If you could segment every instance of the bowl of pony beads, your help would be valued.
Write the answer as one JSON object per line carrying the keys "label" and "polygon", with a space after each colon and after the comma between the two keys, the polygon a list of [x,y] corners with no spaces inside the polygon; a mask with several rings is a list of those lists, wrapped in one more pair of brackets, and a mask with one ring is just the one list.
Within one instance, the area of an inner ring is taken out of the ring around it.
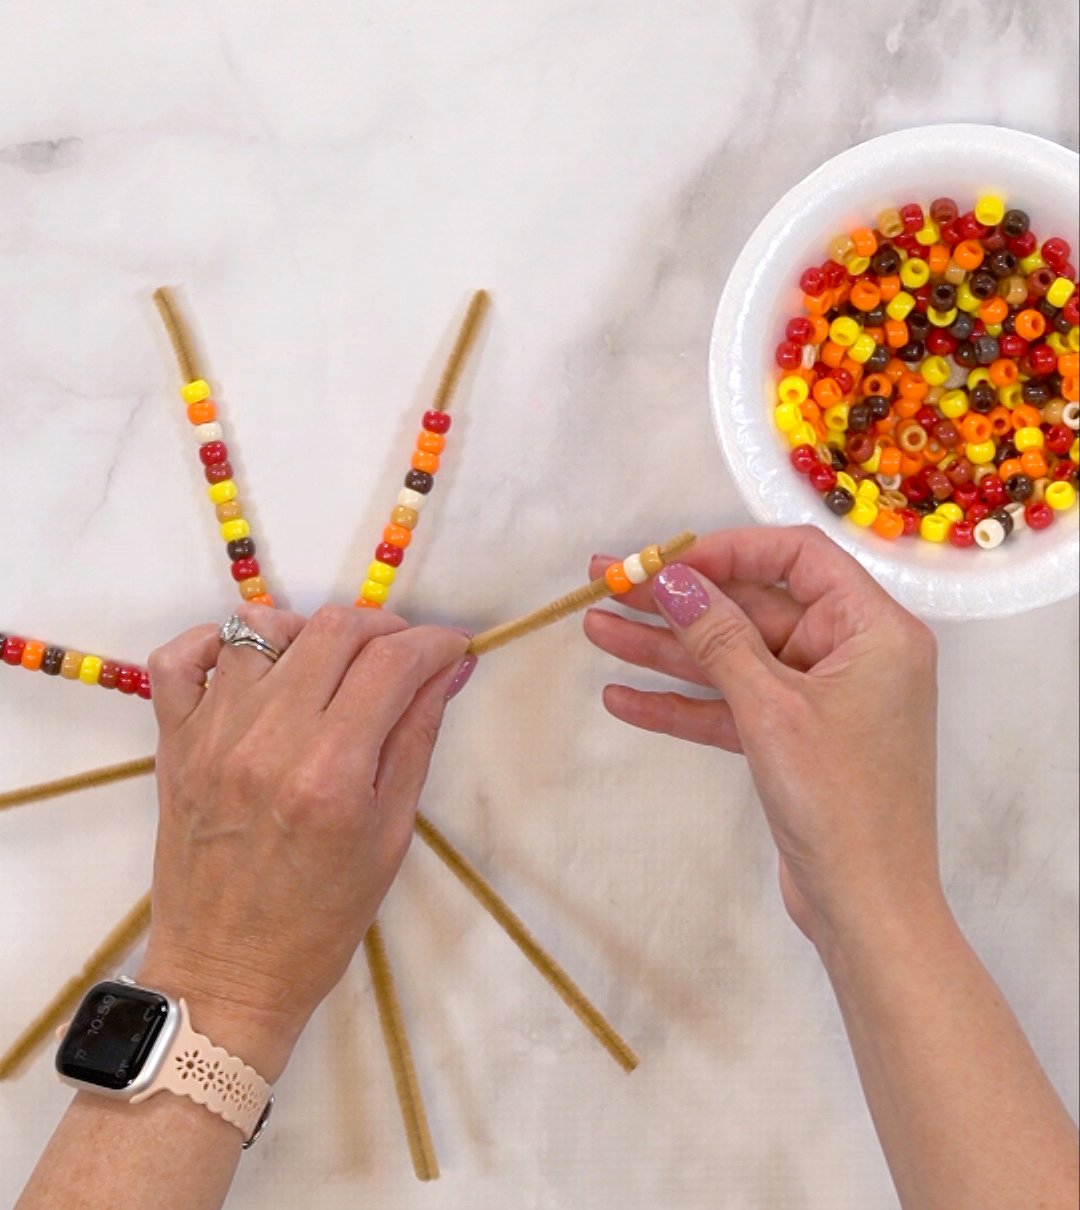
{"label": "bowl of pony beads", "polygon": [[996,127],[931,126],[887,135],[848,150],[819,168],[782,198],[754,232],[732,270],[719,306],[711,347],[711,395],[715,424],[731,473],[752,514],[765,524],[816,524],[849,550],[905,605],[924,616],[960,619],[1008,615],[1074,595],[1080,578],[1080,291],[1077,286],[1078,161],[1075,153],[1036,137]]}

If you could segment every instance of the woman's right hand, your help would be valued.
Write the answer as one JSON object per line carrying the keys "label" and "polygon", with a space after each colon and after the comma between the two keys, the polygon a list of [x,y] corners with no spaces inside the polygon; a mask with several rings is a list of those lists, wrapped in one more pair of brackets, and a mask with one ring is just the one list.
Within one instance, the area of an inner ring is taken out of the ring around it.
{"label": "woman's right hand", "polygon": [[[609,684],[604,705],[618,718],[642,728],[745,754],[779,851],[783,897],[793,919],[820,949],[844,929],[884,913],[907,913],[913,904],[942,906],[935,819],[936,713],[936,642],[929,629],[899,606],[857,563],[817,529],[760,528],[717,532],[699,540],[685,557],[621,600],[633,608],[663,616],[664,628],[596,609],[586,615],[585,632],[595,644],[616,657],[722,694],[709,700]],[[597,556],[590,573],[599,576],[611,560]]]}

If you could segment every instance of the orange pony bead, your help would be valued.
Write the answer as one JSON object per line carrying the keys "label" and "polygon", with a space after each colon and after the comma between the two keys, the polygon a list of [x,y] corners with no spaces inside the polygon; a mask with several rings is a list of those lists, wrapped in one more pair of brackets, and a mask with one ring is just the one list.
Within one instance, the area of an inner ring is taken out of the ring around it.
{"label": "orange pony bead", "polygon": [[904,524],[898,513],[890,509],[880,509],[872,524],[872,528],[880,536],[888,540],[895,540],[903,534]]}
{"label": "orange pony bead", "polygon": [[192,425],[200,425],[213,422],[217,415],[215,403],[209,398],[187,405],[187,418]]}
{"label": "orange pony bead", "polygon": [[907,325],[903,320],[886,319],[884,327],[885,337],[885,344],[890,348],[897,349],[908,343],[909,334]]}
{"label": "orange pony bead", "polygon": [[865,395],[880,395],[888,399],[893,394],[893,382],[883,374],[875,373],[867,376],[863,383],[863,387]]}
{"label": "orange pony bead", "polygon": [[1057,364],[1057,371],[1064,378],[1077,377],[1080,373],[1080,353],[1071,352],[1059,357]]}
{"label": "orange pony bead", "polygon": [[1015,318],[1015,332],[1023,339],[1029,341],[1036,340],[1046,332],[1046,319],[1041,313],[1031,307],[1018,312]]}
{"label": "orange pony bead", "polygon": [[818,380],[812,388],[812,394],[815,401],[824,409],[840,403],[843,397],[840,387],[835,379],[826,377]]}
{"label": "orange pony bead", "polygon": [[633,585],[626,573],[621,562],[609,566],[603,574],[608,587],[614,594],[619,595],[629,592]]}
{"label": "orange pony bead", "polygon": [[953,258],[958,266],[966,270],[974,270],[980,266],[984,258],[984,251],[980,243],[974,240],[965,240],[955,246],[953,253]]}
{"label": "orange pony bead", "polygon": [[812,424],[816,423],[822,417],[821,408],[812,399],[808,399],[798,406],[802,419]]}
{"label": "orange pony bead", "polygon": [[46,648],[45,643],[35,640],[26,640],[21,659],[21,666],[25,669],[32,671],[40,670]]}
{"label": "orange pony bead", "polygon": [[809,316],[823,316],[833,307],[834,301],[833,291],[827,289],[817,296],[803,295],[803,306]]}
{"label": "orange pony bead", "polygon": [[411,465],[413,469],[433,475],[439,470],[440,460],[437,455],[420,450],[415,450],[412,456]]}
{"label": "orange pony bead", "polygon": [[928,250],[927,261],[931,275],[936,276],[942,276],[948,267],[950,256],[949,248],[942,244],[935,244]]}
{"label": "orange pony bead", "polygon": [[884,341],[884,326],[866,326],[864,329],[865,334],[869,336],[874,340],[876,344],[882,344]]}
{"label": "orange pony bead", "polygon": [[1032,448],[1023,452],[1020,457],[1020,462],[1023,473],[1033,479],[1037,479],[1049,473],[1048,463],[1042,449]]}
{"label": "orange pony bead", "polygon": [[988,369],[991,382],[998,386],[1008,386],[1019,380],[1019,370],[1017,364],[1013,359],[1001,358],[992,363]]}
{"label": "orange pony bead", "polygon": [[999,324],[1008,316],[1009,308],[1003,297],[993,296],[982,303],[978,310],[978,316],[987,325]]}
{"label": "orange pony bead", "polygon": [[892,358],[886,365],[882,372],[895,384],[906,371],[906,366],[897,358]]}
{"label": "orange pony bead", "polygon": [[819,356],[821,361],[830,368],[839,368],[843,361],[846,355],[843,347],[828,339],[823,345],[820,351]]}
{"label": "orange pony bead", "polygon": [[263,593],[250,598],[252,602],[269,607],[274,607],[275,602],[272,596],[268,593]]}
{"label": "orange pony bead", "polygon": [[927,461],[934,465],[942,462],[949,453],[949,449],[934,438],[930,438],[922,451],[923,455]]}
{"label": "orange pony bead", "polygon": [[853,384],[855,387],[861,382],[865,372],[865,367],[849,357],[846,357],[841,363],[841,368],[847,371],[852,376]]}
{"label": "orange pony bead", "polygon": [[1067,401],[1074,402],[1080,400],[1080,376],[1071,376],[1062,380],[1061,394]]}
{"label": "orange pony bead", "polygon": [[1023,473],[1023,468],[1020,458],[1011,458],[1001,463],[997,469],[997,473],[1003,482],[1006,482],[1015,475]]}
{"label": "orange pony bead", "polygon": [[878,243],[872,229],[863,227],[856,229],[850,233],[855,249],[855,253],[860,257],[871,257],[877,251]]}
{"label": "orange pony bead", "polygon": [[975,412],[969,412],[962,417],[959,426],[965,441],[972,444],[980,444],[988,440],[991,436],[991,428],[989,420],[984,416]]}
{"label": "orange pony bead", "polygon": [[987,419],[990,424],[992,432],[996,437],[1006,436],[1012,429],[1012,415],[1007,408],[999,405],[993,408],[987,415]]}
{"label": "orange pony bead", "polygon": [[878,306],[881,300],[881,292],[871,281],[859,280],[854,283],[851,290],[850,301],[859,311],[868,312]]}
{"label": "orange pony bead", "polygon": [[378,609],[382,609],[383,607],[382,603],[370,601],[363,597],[358,597],[354,605],[359,608]]}
{"label": "orange pony bead", "polygon": [[925,461],[921,454],[910,454],[904,451],[902,454],[899,473],[905,477],[910,477],[918,473],[925,466]]}
{"label": "orange pony bead", "polygon": [[810,343],[819,345],[827,340],[829,331],[829,323],[822,314],[811,317],[810,321],[812,328]]}
{"label": "orange pony bead", "polygon": [[1012,427],[1017,430],[1027,427],[1040,427],[1043,422],[1042,416],[1039,410],[1028,404],[1019,404],[1010,414]]}
{"label": "orange pony bead", "polygon": [[896,414],[899,419],[911,419],[920,409],[923,403],[918,399],[914,399],[901,397],[893,406]]}
{"label": "orange pony bead", "polygon": [[898,275],[894,274],[879,278],[878,284],[883,302],[888,302],[898,293],[901,287],[901,281]]}
{"label": "orange pony bead", "polygon": [[884,446],[880,448],[879,473],[887,476],[891,476],[900,473],[903,455],[897,446]]}
{"label": "orange pony bead", "polygon": [[384,530],[382,536],[384,542],[404,549],[409,545],[412,539],[412,531],[402,525],[390,524]]}
{"label": "orange pony bead", "polygon": [[905,369],[901,375],[897,384],[900,395],[905,399],[918,400],[924,399],[929,390],[929,385],[921,375]]}
{"label": "orange pony bead", "polygon": [[425,430],[421,430],[416,441],[416,449],[437,455],[442,453],[446,444],[446,439],[443,435]]}

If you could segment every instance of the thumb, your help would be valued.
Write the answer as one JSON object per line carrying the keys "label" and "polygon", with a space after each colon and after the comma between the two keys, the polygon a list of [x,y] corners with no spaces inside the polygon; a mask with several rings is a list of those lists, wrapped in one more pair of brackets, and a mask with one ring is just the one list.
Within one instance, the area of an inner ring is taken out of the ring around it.
{"label": "thumb", "polygon": [[740,702],[748,705],[768,687],[778,666],[758,630],[738,605],[700,573],[683,564],[675,563],[664,567],[651,581],[654,599],[675,634],[708,679],[738,711]]}

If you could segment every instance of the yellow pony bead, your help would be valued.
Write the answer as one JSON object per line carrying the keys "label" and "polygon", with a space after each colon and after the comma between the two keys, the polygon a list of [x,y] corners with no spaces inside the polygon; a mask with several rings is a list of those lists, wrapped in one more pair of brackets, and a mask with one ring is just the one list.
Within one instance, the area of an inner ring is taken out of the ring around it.
{"label": "yellow pony bead", "polygon": [[937,515],[944,517],[949,521],[953,523],[964,519],[964,512],[956,502],[946,501],[937,507],[935,511]]}
{"label": "yellow pony bead", "polygon": [[384,604],[389,596],[389,586],[367,578],[361,586],[360,594],[363,599],[378,604]]}
{"label": "yellow pony bead", "polygon": [[963,281],[957,288],[956,302],[959,309],[969,313],[977,311],[983,302],[973,294],[967,282]]}
{"label": "yellow pony bead", "polygon": [[803,421],[797,404],[784,402],[778,405],[774,411],[774,419],[778,429],[782,432],[789,432]]}
{"label": "yellow pony bead", "polygon": [[952,389],[944,393],[938,403],[939,409],[944,417],[951,419],[956,419],[966,414],[969,409],[969,403],[967,395],[962,389]]}
{"label": "yellow pony bead", "polygon": [[1045,267],[1045,262],[1040,252],[1037,250],[1030,255],[1019,260],[1018,265],[1018,270],[1026,276],[1028,276],[1037,270]]}
{"label": "yellow pony bead", "polygon": [[[864,499],[875,504],[880,496],[880,488],[878,484],[871,480],[862,480],[858,485],[855,494],[857,499]],[[879,458],[880,452],[876,451]]]}
{"label": "yellow pony bead", "polygon": [[878,514],[879,510],[876,504],[867,497],[857,497],[854,505],[847,515],[848,519],[861,527],[868,527],[872,525]]}
{"label": "yellow pony bead", "polygon": [[1017,450],[1021,452],[1030,449],[1043,448],[1045,444],[1045,438],[1041,428],[1033,426],[1025,426],[1015,432],[1013,440]]}
{"label": "yellow pony bead", "polygon": [[1076,489],[1069,483],[1065,481],[1056,481],[1046,486],[1044,499],[1047,504],[1057,511],[1063,511],[1070,508],[1075,504],[1077,497]]}
{"label": "yellow pony bead", "polygon": [[865,272],[870,267],[870,258],[853,254],[850,254],[843,262],[845,268],[851,276],[856,277]]}
{"label": "yellow pony bead", "polygon": [[235,499],[239,493],[235,480],[227,479],[211,485],[207,489],[210,500],[215,504],[221,504]]}
{"label": "yellow pony bead", "polygon": [[1070,448],[1069,454],[1070,460],[1076,463],[1080,463],[1080,438],[1076,438]]}
{"label": "yellow pony bead", "polygon": [[207,382],[200,378],[185,384],[181,389],[181,394],[184,401],[190,404],[203,401],[210,396],[210,388]]}
{"label": "yellow pony bead", "polygon": [[966,456],[973,463],[977,465],[984,465],[993,461],[996,451],[996,443],[991,439],[977,443],[967,443],[965,449]]}
{"label": "yellow pony bead", "polygon": [[1074,325],[1069,331],[1066,338],[1069,349],[1075,352],[1080,351],[1080,325]]}
{"label": "yellow pony bead", "polygon": [[848,424],[849,407],[845,404],[836,404],[826,409],[823,416],[826,427],[833,433],[842,433],[846,431]]}
{"label": "yellow pony bead", "polygon": [[886,305],[886,313],[892,319],[900,321],[904,320],[914,307],[916,301],[912,294],[900,289]]}
{"label": "yellow pony bead", "polygon": [[950,326],[956,320],[958,313],[958,308],[954,306],[947,311],[941,311],[929,306],[927,312],[927,316],[932,325],[938,327],[942,328]]}
{"label": "yellow pony bead", "polygon": [[923,226],[919,231],[915,233],[915,239],[922,246],[929,247],[938,242],[940,235],[940,229],[937,223],[931,218],[927,218]]}
{"label": "yellow pony bead", "polygon": [[943,542],[947,539],[951,524],[947,518],[936,512],[922,517],[919,529],[921,537],[929,541],[939,543]]}
{"label": "yellow pony bead", "polygon": [[974,208],[974,213],[978,222],[986,226],[997,226],[1003,219],[1005,212],[1005,202],[999,195],[987,194],[978,199]]}
{"label": "yellow pony bead", "polygon": [[85,684],[93,685],[98,683],[104,660],[94,655],[85,655],[80,663],[78,673],[78,679]]}
{"label": "yellow pony bead", "polygon": [[848,351],[848,355],[859,364],[865,364],[873,354],[877,346],[874,338],[864,332],[855,339]]}
{"label": "yellow pony bead", "polygon": [[917,257],[909,257],[900,267],[900,276],[902,284],[907,287],[917,289],[926,283],[930,275],[929,264],[924,260]]}
{"label": "yellow pony bead", "polygon": [[809,394],[809,387],[803,378],[797,375],[784,376],[778,385],[777,392],[779,398],[782,403],[800,404],[806,400]]}
{"label": "yellow pony bead", "polygon": [[871,474],[876,474],[880,467],[881,452],[879,448],[875,448],[874,452],[870,459],[860,464],[863,470]]}
{"label": "yellow pony bead", "polygon": [[1059,357],[1066,354],[1068,347],[1066,342],[1060,333],[1054,332],[1045,338],[1045,342]]}
{"label": "yellow pony bead", "polygon": [[987,335],[996,338],[1000,336],[1003,330],[1002,324],[990,324],[985,326]]}
{"label": "yellow pony bead", "polygon": [[980,383],[990,381],[990,377],[989,370],[984,367],[979,367],[970,371],[967,377],[967,387],[970,390]]}
{"label": "yellow pony bead", "polygon": [[1069,301],[1075,289],[1074,283],[1064,276],[1059,276],[1053,282],[1048,289],[1045,296],[1048,302],[1055,307],[1061,308]]}
{"label": "yellow pony bead", "polygon": [[919,371],[924,380],[932,386],[939,386],[946,382],[950,376],[951,371],[949,363],[942,356],[932,356],[925,359],[921,364]]}
{"label": "yellow pony bead", "polygon": [[830,337],[835,344],[845,348],[851,347],[855,342],[861,333],[861,329],[858,323],[850,316],[841,316],[832,321],[829,331]]}
{"label": "yellow pony bead", "polygon": [[816,445],[818,435],[813,425],[804,421],[788,432],[787,436],[792,447],[803,445]]}
{"label": "yellow pony bead", "polygon": [[366,575],[368,580],[388,586],[394,582],[397,573],[393,567],[376,559],[369,564]]}
{"label": "yellow pony bead", "polygon": [[227,542],[233,541],[250,536],[250,527],[248,521],[242,517],[223,522],[220,527],[221,537]]}
{"label": "yellow pony bead", "polygon": [[1011,410],[1014,409],[1023,402],[1022,395],[1022,385],[1019,383],[1012,383],[998,388],[998,399],[1000,404]]}
{"label": "yellow pony bead", "polygon": [[838,473],[837,478],[837,486],[847,491],[853,496],[857,496],[859,486],[851,475],[843,471]]}

